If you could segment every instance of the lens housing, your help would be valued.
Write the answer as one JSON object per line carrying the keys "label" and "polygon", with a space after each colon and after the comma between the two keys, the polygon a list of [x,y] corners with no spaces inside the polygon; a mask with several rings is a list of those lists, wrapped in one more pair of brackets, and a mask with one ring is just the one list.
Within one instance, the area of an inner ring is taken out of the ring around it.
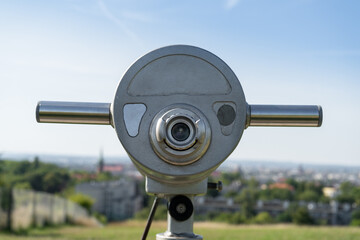
{"label": "lens housing", "polygon": [[206,118],[199,110],[189,105],[182,104],[180,105],[170,106],[160,111],[154,118],[151,125],[149,135],[153,149],[160,158],[169,163],[176,165],[186,165],[197,161],[206,151],[210,143],[211,134],[211,130]]}
{"label": "lens housing", "polygon": [[190,148],[195,144],[196,140],[195,138],[196,134],[196,129],[194,124],[190,118],[186,116],[178,116],[180,117],[176,117],[172,118],[166,126],[166,133],[167,135],[165,141],[168,146],[175,150],[179,150],[181,151],[186,150]]}

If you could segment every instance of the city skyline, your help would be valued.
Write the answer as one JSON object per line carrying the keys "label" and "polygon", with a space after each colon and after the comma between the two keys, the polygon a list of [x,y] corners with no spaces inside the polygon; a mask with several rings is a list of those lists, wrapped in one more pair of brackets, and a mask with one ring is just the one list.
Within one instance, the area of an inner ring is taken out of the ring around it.
{"label": "city skyline", "polygon": [[94,126],[51,124],[37,124],[35,118],[36,103],[41,100],[112,102],[116,88],[124,72],[137,59],[148,52],[163,46],[178,44],[194,45],[211,51],[225,61],[236,74],[244,90],[247,102],[251,104],[302,104],[323,105],[324,119],[322,128],[250,128],[245,130],[241,141],[229,159],[268,159],[286,162],[329,164],[360,165],[360,151],[358,138],[360,131],[357,121],[360,117],[360,32],[359,1],[279,1],[275,2],[261,1],[185,1],[172,3],[165,1],[70,1],[42,1],[5,1],[0,3],[0,82],[1,86],[0,107],[2,114],[0,129],[0,153],[13,152],[43,154],[97,155],[101,148],[109,156],[127,156],[111,126]]}

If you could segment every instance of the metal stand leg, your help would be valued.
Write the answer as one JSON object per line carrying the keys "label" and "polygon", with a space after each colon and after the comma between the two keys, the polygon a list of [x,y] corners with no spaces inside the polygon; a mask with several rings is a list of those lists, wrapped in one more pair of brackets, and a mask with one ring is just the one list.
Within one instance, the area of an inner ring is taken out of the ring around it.
{"label": "metal stand leg", "polygon": [[151,226],[154,216],[156,212],[157,207],[159,202],[159,198],[156,196],[153,203],[148,219],[143,235],[141,239],[142,240],[146,240],[147,236]]}
{"label": "metal stand leg", "polygon": [[168,228],[166,232],[162,233],[156,235],[156,240],[203,240],[202,236],[194,234],[193,231],[194,216],[193,209],[193,196],[187,196],[179,195],[170,199],[169,203],[170,201],[168,212]]}

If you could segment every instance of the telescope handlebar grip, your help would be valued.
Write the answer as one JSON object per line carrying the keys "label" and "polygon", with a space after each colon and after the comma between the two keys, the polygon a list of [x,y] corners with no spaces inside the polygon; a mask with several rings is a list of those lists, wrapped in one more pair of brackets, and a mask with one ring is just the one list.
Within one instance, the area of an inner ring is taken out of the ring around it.
{"label": "telescope handlebar grip", "polygon": [[79,124],[86,124],[107,125],[111,125],[111,116],[110,103],[103,103],[81,102],[70,102],[48,101],[41,101],[37,103],[36,112],[36,116],[37,122],[42,123],[56,123]]}
{"label": "telescope handlebar grip", "polygon": [[321,106],[315,105],[248,105],[247,112],[247,118],[246,127],[251,126],[279,127],[320,127],[322,123],[323,115]]}
{"label": "telescope handlebar grip", "polygon": [[[322,123],[323,115],[321,106],[315,105],[248,105],[247,110],[247,116],[246,127],[253,126],[302,127],[320,127]],[[40,101],[37,106],[36,111],[36,118],[38,123],[58,123],[81,124],[112,125],[111,116],[110,103],[73,102],[45,101]]]}

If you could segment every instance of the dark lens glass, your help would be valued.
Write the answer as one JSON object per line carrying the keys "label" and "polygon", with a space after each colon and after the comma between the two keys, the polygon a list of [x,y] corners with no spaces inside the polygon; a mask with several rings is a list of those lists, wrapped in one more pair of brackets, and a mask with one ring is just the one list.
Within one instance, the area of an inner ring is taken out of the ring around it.
{"label": "dark lens glass", "polygon": [[186,124],[182,123],[177,123],[172,127],[171,132],[171,134],[174,139],[178,141],[184,141],[189,137],[190,133],[190,129]]}

